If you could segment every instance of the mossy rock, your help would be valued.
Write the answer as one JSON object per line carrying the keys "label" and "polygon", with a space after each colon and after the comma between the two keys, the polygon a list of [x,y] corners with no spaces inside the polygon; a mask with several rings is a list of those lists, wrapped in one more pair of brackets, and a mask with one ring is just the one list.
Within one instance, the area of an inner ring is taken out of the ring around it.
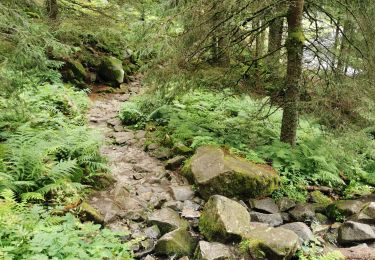
{"label": "mossy rock", "polygon": [[156,254],[161,255],[166,255],[171,256],[173,255],[178,257],[181,256],[192,255],[194,252],[198,241],[189,232],[184,229],[177,229],[168,233],[161,237],[157,242],[155,246],[155,250]]}
{"label": "mossy rock", "polygon": [[242,249],[248,250],[250,254],[256,259],[263,260],[267,260],[272,259],[279,260],[289,259],[293,257],[299,247],[299,237],[292,231],[287,229],[281,228],[262,227],[258,227],[251,230],[246,234],[244,236],[244,240],[241,244]]}
{"label": "mossy rock", "polygon": [[83,220],[86,221],[91,221],[95,223],[102,224],[104,223],[104,218],[100,212],[93,207],[88,203],[83,201],[79,207],[79,210]]}
{"label": "mossy rock", "polygon": [[322,205],[327,206],[331,204],[333,202],[332,199],[322,193],[323,192],[318,191],[314,191],[310,193],[311,198],[313,202],[318,203]]}
{"label": "mossy rock", "polygon": [[341,221],[345,218],[359,213],[363,207],[364,203],[360,201],[354,200],[340,200],[330,204],[327,208],[327,215],[332,219]]}
{"label": "mossy rock", "polygon": [[62,74],[65,81],[68,81],[77,84],[81,84],[87,79],[88,75],[87,71],[86,70],[79,60],[67,60],[64,65],[62,69]]}
{"label": "mossy rock", "polygon": [[102,58],[102,59],[99,69],[99,75],[105,80],[111,83],[117,84],[118,85],[124,82],[124,79],[125,73],[122,66],[122,62],[118,59],[114,57],[110,56]]}
{"label": "mossy rock", "polygon": [[210,241],[229,242],[236,241],[240,241],[243,233],[250,229],[250,216],[246,208],[237,202],[220,195],[213,195],[205,205],[199,221],[199,231]]}
{"label": "mossy rock", "polygon": [[218,194],[229,197],[237,197],[245,200],[251,198],[263,197],[270,195],[273,191],[279,187],[279,176],[274,169],[267,165],[256,164],[239,157],[234,156],[227,154],[220,148],[213,146],[203,146],[198,149],[193,157],[185,165],[182,172],[183,175],[194,182],[197,186],[200,194],[206,199],[215,194]]}

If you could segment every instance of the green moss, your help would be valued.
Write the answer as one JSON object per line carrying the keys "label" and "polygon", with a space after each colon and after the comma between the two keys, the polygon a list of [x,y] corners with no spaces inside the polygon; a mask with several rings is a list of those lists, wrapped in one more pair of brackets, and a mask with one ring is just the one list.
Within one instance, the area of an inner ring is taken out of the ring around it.
{"label": "green moss", "polygon": [[332,203],[332,199],[331,199],[327,196],[322,193],[323,192],[318,191],[314,191],[310,193],[310,195],[313,201],[314,202],[318,203],[324,206],[327,206],[331,204]]}
{"label": "green moss", "polygon": [[81,213],[84,220],[87,220],[92,221],[95,223],[97,223],[102,224],[104,221],[104,217],[94,208],[89,204],[86,202],[82,202],[79,209],[80,209],[80,213]]}
{"label": "green moss", "polygon": [[193,174],[192,173],[191,169],[192,157],[186,160],[185,160],[184,164],[181,170],[181,174],[189,181],[189,183],[193,184],[194,182]]}
{"label": "green moss", "polygon": [[174,255],[178,257],[189,255],[193,254],[196,247],[197,243],[196,239],[191,236],[188,231],[182,229],[178,229],[169,233],[168,233],[159,240],[156,245],[155,250],[157,253],[167,255]]}
{"label": "green moss", "polygon": [[297,30],[288,34],[288,41],[293,42],[295,42],[304,43],[306,39],[302,28],[301,28]]}

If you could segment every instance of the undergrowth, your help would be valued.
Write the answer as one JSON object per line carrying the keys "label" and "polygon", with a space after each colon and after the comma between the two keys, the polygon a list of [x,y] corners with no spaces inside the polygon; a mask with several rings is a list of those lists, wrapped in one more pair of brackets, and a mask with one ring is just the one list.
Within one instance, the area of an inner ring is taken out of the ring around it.
{"label": "undergrowth", "polygon": [[199,90],[194,90],[176,97],[170,102],[166,104],[161,95],[155,94],[142,96],[124,104],[120,117],[125,123],[131,123],[138,127],[143,127],[151,123],[157,125],[153,138],[167,146],[171,146],[182,143],[192,148],[196,148],[205,144],[215,144],[228,147],[232,152],[240,155],[254,162],[270,164],[280,172],[282,183],[282,189],[274,193],[275,198],[285,195],[300,201],[305,201],[307,197],[306,185],[325,185],[333,188],[347,198],[373,192],[374,179],[374,156],[375,142],[366,130],[354,133],[350,132],[337,135],[324,129],[321,125],[315,124],[312,118],[301,119],[298,131],[298,146],[294,149],[278,140],[279,136],[281,117],[281,111],[265,105],[265,100],[255,100],[246,95],[235,95],[229,90],[218,92]]}
{"label": "undergrowth", "polygon": [[128,243],[122,243],[120,237],[126,235],[122,233],[116,233],[106,229],[101,229],[101,225],[95,225],[91,223],[82,223],[75,217],[71,214],[61,215],[55,215],[38,205],[31,206],[21,203],[17,203],[11,191],[7,190],[0,193],[0,258],[5,260],[12,259],[33,259],[37,260],[50,259],[132,259]]}

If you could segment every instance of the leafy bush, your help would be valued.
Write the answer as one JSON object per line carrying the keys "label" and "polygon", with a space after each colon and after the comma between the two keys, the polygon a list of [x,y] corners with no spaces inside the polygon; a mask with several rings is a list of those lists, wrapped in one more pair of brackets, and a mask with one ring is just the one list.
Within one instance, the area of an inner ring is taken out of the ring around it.
{"label": "leafy bush", "polygon": [[30,207],[24,204],[20,204],[15,201],[11,192],[8,190],[0,193],[0,259],[92,259],[132,259],[128,243],[121,243],[120,237],[127,234],[115,233],[106,229],[101,229],[101,226],[88,223],[83,224],[71,214],[60,216],[52,215],[40,206],[37,205]]}
{"label": "leafy bush", "polygon": [[[177,97],[170,102],[163,102],[159,94],[145,95],[134,100],[138,107],[143,113],[144,123],[150,121],[158,125],[156,133],[154,137],[162,143],[166,136],[170,137],[172,144],[182,143],[193,148],[206,144],[215,144],[226,146],[236,153],[256,162],[269,163],[280,172],[283,186],[282,190],[275,192],[275,197],[286,195],[298,200],[305,200],[307,194],[306,185],[326,185],[338,189],[348,184],[347,189],[342,193],[346,196],[354,196],[361,186],[363,191],[370,192],[374,189],[370,186],[374,175],[372,168],[374,161],[373,153],[375,145],[375,141],[366,132],[345,133],[338,136],[323,130],[322,126],[311,123],[311,119],[305,118],[300,121],[298,146],[294,149],[278,140],[281,118],[281,112],[272,107],[265,106],[263,100],[256,101],[245,95],[234,95],[231,91],[225,90],[219,93],[211,91],[194,90]],[[124,108],[120,114],[120,118],[128,114],[128,108]],[[355,182],[357,186],[353,186]]]}

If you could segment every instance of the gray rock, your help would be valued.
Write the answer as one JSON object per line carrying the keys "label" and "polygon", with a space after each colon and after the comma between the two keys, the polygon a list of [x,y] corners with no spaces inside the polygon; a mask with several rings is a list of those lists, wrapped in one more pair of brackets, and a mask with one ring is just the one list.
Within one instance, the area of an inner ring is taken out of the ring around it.
{"label": "gray rock", "polygon": [[292,200],[286,197],[284,197],[282,198],[277,201],[277,205],[278,205],[280,211],[284,212],[289,210],[295,207],[296,205],[296,203]]}
{"label": "gray rock", "polygon": [[188,180],[193,181],[198,187],[198,189],[203,198],[207,199],[212,195],[218,194],[230,197],[237,197],[243,199],[255,198],[261,196],[266,196],[270,194],[278,187],[279,179],[277,172],[267,165],[260,165],[252,163],[242,158],[226,154],[222,149],[212,146],[203,146],[198,149],[193,157],[185,163],[182,173]]}
{"label": "gray rock", "polygon": [[284,223],[288,223],[292,221],[291,218],[290,214],[286,212],[281,212],[282,219]]}
{"label": "gray rock", "polygon": [[369,225],[355,222],[351,221],[348,221],[341,225],[338,230],[338,242],[343,245],[346,245],[355,243],[368,242],[375,241],[375,234],[373,230]]}
{"label": "gray rock", "polygon": [[371,218],[375,220],[375,202],[372,202],[367,205],[366,205],[362,211],[362,213]]}
{"label": "gray rock", "polygon": [[330,217],[333,218],[337,216],[337,214],[340,214],[347,217],[351,216],[360,212],[363,207],[364,203],[360,201],[354,200],[341,200],[335,202],[327,207],[327,211]]}
{"label": "gray rock", "polygon": [[262,260],[275,259],[279,260],[286,259],[290,259],[295,253],[299,247],[299,237],[292,231],[280,227],[276,228],[268,227],[269,228],[260,227],[248,231],[244,236],[244,240],[248,242],[244,244],[246,245],[248,251],[253,258],[253,259]]}
{"label": "gray rock", "polygon": [[199,228],[202,234],[210,241],[217,241],[221,242],[241,240],[241,236],[246,230],[250,228],[250,216],[247,210],[242,205],[235,201],[219,195],[213,195],[205,205],[199,221]]}
{"label": "gray rock", "polygon": [[149,217],[148,222],[153,225],[157,225],[159,228],[162,234],[166,233],[178,228],[183,229],[187,229],[188,225],[187,221],[180,218],[179,214],[170,208],[163,208],[161,209],[156,211],[152,213],[153,214]]}
{"label": "gray rock", "polygon": [[298,235],[299,238],[301,243],[307,242],[313,239],[313,234],[309,227],[304,223],[302,222],[293,222],[295,223],[291,223],[280,226],[282,228],[284,228],[290,230],[294,232]]}
{"label": "gray rock", "polygon": [[159,237],[160,235],[160,231],[157,225],[155,225],[150,227],[149,227],[144,230],[145,235],[150,238],[153,239],[155,239]]}
{"label": "gray rock", "polygon": [[115,139],[116,144],[122,145],[123,144],[129,143],[133,138],[134,140],[134,133],[130,132],[116,132],[112,134]]}
{"label": "gray rock", "polygon": [[195,254],[194,259],[199,260],[218,260],[231,259],[235,259],[235,256],[230,247],[221,243],[213,242],[200,241],[196,250]]}
{"label": "gray rock", "polygon": [[283,224],[283,220],[281,215],[280,213],[272,214],[267,214],[256,212],[250,212],[251,220],[254,221],[268,224],[270,226],[274,227]]}
{"label": "gray rock", "polygon": [[192,236],[189,232],[183,229],[177,229],[164,235],[157,241],[155,248],[155,252],[160,255],[168,255],[173,256],[171,255],[179,256],[192,255],[196,247],[197,243],[197,239]]}
{"label": "gray rock", "polygon": [[186,158],[184,157],[186,156],[178,155],[166,161],[165,166],[166,169],[169,170],[175,170],[179,168],[183,163]]}
{"label": "gray rock", "polygon": [[279,213],[279,209],[275,202],[270,198],[264,198],[266,199],[256,200],[254,199],[250,200],[250,205],[253,210],[259,211],[261,212],[274,214],[275,213]]}
{"label": "gray rock", "polygon": [[298,204],[294,209],[289,212],[293,220],[300,222],[310,222],[314,219],[315,215],[315,213],[311,205],[305,204]]}
{"label": "gray rock", "polygon": [[168,201],[163,204],[163,207],[168,207],[176,211],[181,211],[183,208],[183,203],[180,201]]}
{"label": "gray rock", "polygon": [[191,186],[173,186],[169,189],[171,189],[172,196],[175,200],[180,201],[184,201],[193,199],[194,195],[194,191],[193,191]]}

